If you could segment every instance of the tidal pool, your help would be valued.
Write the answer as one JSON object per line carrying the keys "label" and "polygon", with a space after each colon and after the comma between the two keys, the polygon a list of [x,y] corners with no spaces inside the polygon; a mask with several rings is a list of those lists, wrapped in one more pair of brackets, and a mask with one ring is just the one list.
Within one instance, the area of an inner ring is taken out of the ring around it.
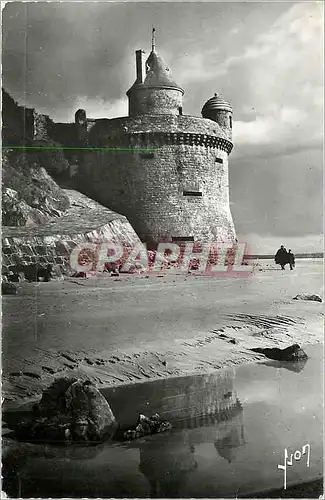
{"label": "tidal pool", "polygon": [[[183,377],[103,390],[120,424],[126,427],[134,424],[139,413],[150,415],[156,412],[173,423],[173,430],[128,443],[107,442],[99,445],[86,447],[78,446],[62,447],[47,445],[31,445],[21,444],[18,450],[12,452],[7,465],[3,488],[10,496],[53,498],[71,497],[192,498],[231,498],[257,495],[272,489],[284,490],[285,476],[288,492],[292,486],[322,478],[323,468],[322,424],[323,414],[323,389],[322,385],[323,345],[317,345],[306,349],[310,359],[300,364],[272,362],[244,365],[198,376]],[[277,467],[285,465],[285,449],[288,455],[286,470]]]}

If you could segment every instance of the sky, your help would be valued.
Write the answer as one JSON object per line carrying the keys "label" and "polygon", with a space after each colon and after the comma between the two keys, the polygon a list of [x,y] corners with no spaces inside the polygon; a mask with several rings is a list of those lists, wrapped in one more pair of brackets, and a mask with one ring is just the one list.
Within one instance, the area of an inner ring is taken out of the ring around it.
{"label": "sky", "polygon": [[135,50],[142,48],[149,55],[152,25],[156,28],[156,50],[169,66],[174,79],[185,91],[182,113],[201,117],[202,104],[218,91],[234,106],[233,131],[234,149],[230,156],[229,172],[231,209],[240,241],[248,241],[257,251],[270,251],[282,244],[293,247],[295,251],[322,251],[323,215],[323,2],[253,2],[201,3],[167,2],[119,2],[59,2],[7,3],[2,13],[3,33],[2,85],[19,103],[51,116],[56,121],[73,121],[76,109],[85,108],[88,116],[94,118],[107,118],[127,115],[127,99],[125,94],[135,80]]}

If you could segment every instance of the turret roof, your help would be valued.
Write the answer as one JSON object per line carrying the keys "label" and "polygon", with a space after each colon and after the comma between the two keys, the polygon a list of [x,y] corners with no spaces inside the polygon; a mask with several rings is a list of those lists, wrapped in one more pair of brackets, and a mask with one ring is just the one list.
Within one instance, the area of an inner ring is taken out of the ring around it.
{"label": "turret roof", "polygon": [[232,107],[231,106],[221,95],[222,94],[215,93],[214,96],[205,103],[202,109],[202,112],[206,111],[217,110],[223,110],[232,111]]}
{"label": "turret roof", "polygon": [[157,53],[155,49],[153,48],[146,62],[147,73],[144,82],[144,86],[160,86],[172,87],[181,88],[173,81],[170,69],[166,65],[161,57]]}

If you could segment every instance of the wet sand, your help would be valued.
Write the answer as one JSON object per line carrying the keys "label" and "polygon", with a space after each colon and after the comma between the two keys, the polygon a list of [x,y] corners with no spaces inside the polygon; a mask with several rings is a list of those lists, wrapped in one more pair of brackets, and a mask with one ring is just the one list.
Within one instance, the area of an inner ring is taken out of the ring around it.
{"label": "wet sand", "polygon": [[[151,382],[112,387],[103,391],[122,429],[135,427],[140,412],[149,415],[157,413],[172,423],[172,430],[131,441],[119,441],[120,433],[115,438],[93,446],[79,445],[61,446],[56,443],[23,443],[5,439],[4,489],[11,498],[66,498],[71,497],[112,498],[210,498],[275,497],[277,489],[278,497],[286,496],[284,489],[284,472],[278,469],[278,464],[284,464],[284,447],[292,453],[299,449],[303,456],[294,460],[286,475],[286,484],[296,498],[298,483],[308,493],[306,482],[314,481],[313,493],[323,473],[322,420],[323,399],[321,395],[322,381],[322,353],[317,345],[305,347],[310,358],[294,369],[292,364],[275,362],[253,363],[217,370],[212,373],[156,380]],[[17,412],[9,412],[4,416],[9,428],[13,427]]]}
{"label": "wet sand", "polygon": [[104,277],[85,279],[68,279],[63,282],[21,284],[18,296],[3,296],[3,392],[5,407],[10,408],[39,397],[43,388],[49,385],[55,376],[76,375],[82,378],[90,378],[101,388],[110,386],[202,372],[265,358],[249,350],[254,347],[285,347],[293,343],[305,345],[323,342],[323,303],[292,300],[299,293],[315,293],[323,296],[323,259],[298,260],[295,269],[282,271],[270,261],[262,261],[251,276],[234,278],[225,276],[221,278],[191,275],[139,276]]}

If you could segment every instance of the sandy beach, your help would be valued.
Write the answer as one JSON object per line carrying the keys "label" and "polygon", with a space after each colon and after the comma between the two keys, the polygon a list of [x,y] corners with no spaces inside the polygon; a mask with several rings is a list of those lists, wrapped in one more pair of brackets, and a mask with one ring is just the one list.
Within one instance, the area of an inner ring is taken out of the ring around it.
{"label": "sandy beach", "polygon": [[43,388],[49,385],[55,376],[72,375],[93,380],[99,388],[193,373],[200,373],[232,365],[263,360],[264,356],[250,351],[256,347],[286,347],[296,342],[302,346],[323,342],[323,305],[319,302],[292,300],[299,293],[323,294],[323,259],[297,259],[296,269],[283,271],[270,260],[260,261],[251,276],[234,278],[187,275],[172,275],[101,277],[30,284],[22,282],[17,296],[3,296],[3,388],[4,408],[13,408],[39,398]]}

